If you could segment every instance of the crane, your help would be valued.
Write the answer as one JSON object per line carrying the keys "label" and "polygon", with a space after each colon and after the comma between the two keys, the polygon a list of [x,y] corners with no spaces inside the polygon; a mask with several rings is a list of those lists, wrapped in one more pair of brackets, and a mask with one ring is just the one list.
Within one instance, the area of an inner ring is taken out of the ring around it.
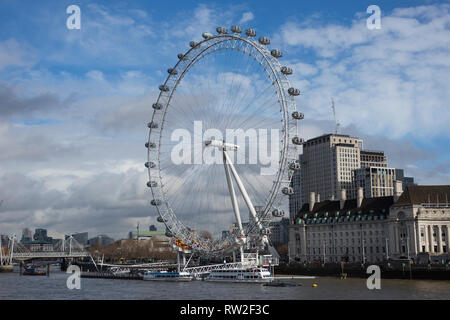
{"label": "crane", "polygon": [[338,122],[336,118],[335,107],[333,98],[331,98],[331,101],[332,105],[331,105],[333,112],[334,119],[335,125],[335,134],[338,134],[338,129],[340,125],[340,123]]}

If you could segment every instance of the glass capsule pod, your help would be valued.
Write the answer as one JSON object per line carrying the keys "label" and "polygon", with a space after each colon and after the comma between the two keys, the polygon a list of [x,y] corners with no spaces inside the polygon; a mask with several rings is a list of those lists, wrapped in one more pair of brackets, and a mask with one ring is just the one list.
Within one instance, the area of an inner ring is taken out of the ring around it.
{"label": "glass capsule pod", "polygon": [[284,67],[281,67],[280,71],[285,75],[291,75],[293,72],[292,68],[286,66],[282,66]]}
{"label": "glass capsule pod", "polygon": [[300,90],[296,88],[292,88],[292,87],[288,89],[288,93],[292,96],[298,96],[300,94]]}
{"label": "glass capsule pod", "polygon": [[300,168],[300,164],[297,162],[293,162],[289,164],[289,168],[292,170],[299,170]]}
{"label": "glass capsule pod", "polygon": [[301,145],[305,142],[304,141],[303,139],[296,136],[293,139],[292,137],[292,142],[297,145]]}
{"label": "glass capsule pod", "polygon": [[168,220],[163,219],[161,216],[158,216],[157,219],[158,222],[162,223]]}
{"label": "glass capsule pod", "polygon": [[157,199],[153,199],[152,201],[151,199],[151,204],[155,206],[159,206],[161,203],[161,201]]}
{"label": "glass capsule pod", "polygon": [[294,193],[294,191],[292,187],[285,187],[282,189],[282,193],[286,195],[290,195]]}
{"label": "glass capsule pod", "polygon": [[247,29],[246,32],[245,32],[248,37],[255,37],[256,35],[256,31],[253,29]]}
{"label": "glass capsule pod", "polygon": [[158,123],[151,121],[153,122],[150,122],[147,124],[148,128],[158,128]]}
{"label": "glass capsule pod", "polygon": [[155,148],[156,146],[156,144],[152,142],[148,143],[150,142],[146,142],[145,144],[146,148]]}
{"label": "glass capsule pod", "polygon": [[300,112],[296,111],[295,110],[292,114],[292,117],[295,119],[300,120],[304,119],[304,114]]}
{"label": "glass capsule pod", "polygon": [[226,28],[222,27],[217,27],[216,30],[218,34],[227,34],[228,32]]}
{"label": "glass capsule pod", "polygon": [[159,88],[160,91],[167,92],[169,91],[169,87],[166,85],[160,85]]}
{"label": "glass capsule pod", "polygon": [[156,181],[149,181],[148,183],[147,181],[147,186],[150,187],[157,187],[158,185]]}
{"label": "glass capsule pod", "polygon": [[190,41],[189,46],[193,48],[197,46],[198,44],[194,41]]}
{"label": "glass capsule pod", "polygon": [[165,233],[165,236],[168,237],[173,237],[173,233],[167,230]]}
{"label": "glass capsule pod", "polygon": [[189,59],[182,53],[179,53],[177,56],[179,60],[183,60],[184,61]]}
{"label": "glass capsule pod", "polygon": [[170,68],[166,71],[170,74],[173,75],[177,75],[178,73],[178,71],[177,70],[173,68]]}
{"label": "glass capsule pod", "polygon": [[156,166],[154,162],[146,162],[145,165],[145,167],[150,168],[154,168]]}
{"label": "glass capsule pod", "polygon": [[271,51],[271,55],[276,58],[278,58],[282,57],[282,52],[280,50],[274,49]]}
{"label": "glass capsule pod", "polygon": [[203,34],[202,32],[202,36],[205,40],[208,39],[212,38],[213,36],[212,34],[208,32],[204,32]]}
{"label": "glass capsule pod", "polygon": [[284,212],[283,210],[275,209],[272,211],[272,215],[275,217],[282,217],[284,216]]}
{"label": "glass capsule pod", "polygon": [[158,103],[155,103],[152,105],[153,109],[158,110],[162,109],[162,104]]}
{"label": "glass capsule pod", "polygon": [[242,32],[242,28],[239,26],[233,25],[235,26],[231,26],[231,31],[234,33],[240,33]]}
{"label": "glass capsule pod", "polygon": [[258,40],[260,44],[265,45],[269,45],[270,43],[270,39],[266,37],[260,37]]}

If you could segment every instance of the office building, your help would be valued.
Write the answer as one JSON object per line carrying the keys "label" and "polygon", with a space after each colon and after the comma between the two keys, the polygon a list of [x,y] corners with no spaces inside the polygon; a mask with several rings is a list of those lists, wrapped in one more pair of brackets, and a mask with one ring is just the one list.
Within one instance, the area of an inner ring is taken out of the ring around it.
{"label": "office building", "polygon": [[32,230],[28,228],[24,228],[22,231],[22,237],[20,243],[29,242],[33,240],[33,235]]}
{"label": "office building", "polygon": [[383,151],[360,150],[360,158],[361,168],[374,167],[387,167],[387,159]]}
{"label": "office building", "polygon": [[355,170],[355,177],[356,187],[363,187],[364,197],[366,198],[377,197],[392,196],[394,193],[394,181],[396,181],[396,176],[394,168],[381,167],[377,167],[369,166],[371,167],[366,167]]}
{"label": "office building", "polygon": [[34,230],[36,231],[35,232],[33,238],[35,241],[43,243],[47,243],[51,244],[52,242],[52,237],[48,237],[47,235],[47,231],[46,229],[38,228]]}
{"label": "office building", "polygon": [[[106,246],[114,242],[114,239],[111,238],[105,235],[100,235],[98,236],[97,236],[88,240],[87,243],[89,246],[96,245]],[[146,231],[144,232],[148,232],[150,231]]]}
{"label": "office building", "polygon": [[416,185],[413,177],[405,177],[404,174],[404,170],[402,169],[395,169],[396,180],[398,180],[402,181],[402,184],[403,190],[406,190],[406,187],[414,185]]}
{"label": "office building", "polygon": [[327,134],[306,141],[303,145],[303,154],[300,155],[300,191],[295,189],[294,192],[301,197],[299,201],[303,204],[308,201],[309,194],[313,192],[322,199],[338,199],[340,190],[346,189],[348,198],[356,198],[356,192],[354,180],[354,170],[361,168],[360,159],[360,151],[362,147],[362,140],[358,138],[337,134]]}

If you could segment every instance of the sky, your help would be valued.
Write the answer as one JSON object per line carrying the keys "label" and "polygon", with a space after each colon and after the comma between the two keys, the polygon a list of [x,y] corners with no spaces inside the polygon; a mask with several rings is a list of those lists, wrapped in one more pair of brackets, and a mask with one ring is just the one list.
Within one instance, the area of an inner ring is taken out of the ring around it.
{"label": "sky", "polygon": [[[166,69],[177,63],[177,54],[186,51],[190,40],[200,41],[202,32],[214,33],[217,26],[241,25],[243,29],[252,28],[271,39],[271,47],[283,51],[283,63],[295,69],[290,81],[303,92],[297,100],[297,106],[306,115],[300,126],[300,135],[306,139],[335,131],[330,99],[334,99],[341,133],[361,137],[366,149],[385,150],[390,167],[401,168],[420,185],[450,184],[450,113],[447,108],[450,97],[450,3],[446,1],[250,1],[205,2],[183,1],[17,1],[3,0],[0,4],[0,199],[4,200],[0,208],[0,234],[21,234],[21,228],[47,228],[52,236],[88,231],[91,238],[101,233],[121,239],[139,223],[142,227],[157,223],[155,210],[149,206],[150,192],[146,186],[147,174],[143,165],[146,160],[145,142],[148,136],[146,125],[152,114],[151,106],[158,94],[158,87],[166,78]],[[66,7],[77,4],[81,11],[81,29],[66,28]],[[374,4],[381,8],[381,29],[369,30],[366,25],[368,6]]]}

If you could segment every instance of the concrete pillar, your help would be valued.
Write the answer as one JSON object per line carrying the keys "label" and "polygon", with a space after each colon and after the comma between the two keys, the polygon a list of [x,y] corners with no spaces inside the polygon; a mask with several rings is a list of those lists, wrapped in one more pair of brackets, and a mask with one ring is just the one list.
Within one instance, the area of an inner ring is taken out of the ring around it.
{"label": "concrete pillar", "polygon": [[433,232],[432,225],[428,225],[427,227],[428,231],[428,251],[430,254],[433,253]]}
{"label": "concrete pillar", "polygon": [[320,196],[319,192],[316,196],[316,202],[319,203],[320,203]]}
{"label": "concrete pillar", "polygon": [[449,253],[450,251],[450,241],[449,236],[450,236],[448,232],[449,231],[449,227],[447,224],[445,227],[445,242],[447,246],[447,253]]}
{"label": "concrete pillar", "polygon": [[357,207],[360,208],[362,203],[363,197],[363,188],[361,187],[359,187],[357,191]]}
{"label": "concrete pillar", "polygon": [[437,241],[438,253],[442,253],[443,252],[442,247],[442,232],[441,225],[438,225],[437,228]]}
{"label": "concrete pillar", "polygon": [[314,192],[310,192],[309,207],[309,211],[311,212],[313,210],[315,202],[315,194]]}
{"label": "concrete pillar", "polygon": [[421,252],[420,239],[420,226],[417,220],[413,223],[415,223],[415,242],[414,240],[415,246],[415,253],[416,255]]}
{"label": "concrete pillar", "polygon": [[346,189],[341,189],[340,196],[340,210],[342,210],[344,206],[344,204],[346,200]]}

